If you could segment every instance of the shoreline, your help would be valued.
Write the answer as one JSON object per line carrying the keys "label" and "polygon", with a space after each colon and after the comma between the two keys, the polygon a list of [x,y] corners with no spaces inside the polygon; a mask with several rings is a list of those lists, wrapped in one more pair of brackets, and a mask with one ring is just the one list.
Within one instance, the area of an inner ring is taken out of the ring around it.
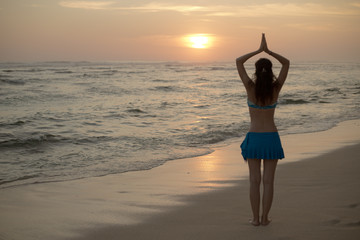
{"label": "shoreline", "polygon": [[[212,154],[193,158],[170,161],[163,165],[149,170],[94,178],[69,181],[29,185],[1,190],[0,201],[0,239],[72,239],[83,235],[90,239],[89,235],[98,232],[100,237],[114,235],[133,232],[138,234],[145,233],[146,226],[156,229],[153,225],[157,225],[157,231],[163,232],[168,230],[162,228],[159,219],[167,219],[169,230],[176,225],[173,219],[184,217],[196,218],[188,211],[187,215],[180,215],[179,210],[190,209],[197,204],[196,209],[204,209],[198,204],[200,198],[205,204],[213,195],[217,205],[230,206],[234,207],[232,212],[238,212],[228,215],[241,225],[233,226],[234,231],[247,227],[247,219],[251,214],[247,196],[246,181],[241,181],[247,177],[247,167],[240,155],[239,143],[233,143],[229,146],[217,148]],[[302,164],[308,160],[298,161],[304,159],[324,158],[329,152],[337,149],[342,153],[344,148],[350,148],[360,143],[360,120],[350,120],[341,123],[329,130],[313,133],[285,135],[281,137],[285,151],[286,158],[280,161],[278,173],[279,177],[293,164]],[[200,215],[205,223],[197,230],[185,224],[182,232],[192,228],[195,234],[203,234],[207,227],[216,225],[220,232],[228,227],[221,224],[218,227],[207,215],[207,211],[203,211]],[[293,188],[277,180],[275,187],[301,193],[310,183]],[[285,197],[277,197],[276,192],[272,213],[287,203],[282,202]],[[282,213],[274,219],[273,225],[283,226],[287,214]],[[352,210],[359,210],[358,203],[349,201],[348,206],[354,206]],[[336,218],[328,220],[338,226],[343,223]],[[225,199],[221,196],[228,190],[234,192]],[[238,197],[241,192],[245,193],[241,197],[242,206],[233,201],[239,201]],[[347,220],[347,224],[357,224],[357,221]],[[223,209],[216,215],[224,217]],[[288,211],[295,211],[289,205]],[[166,235],[171,239],[177,239],[173,236]],[[150,220],[158,223],[150,224]],[[300,182],[300,176],[295,179]],[[320,176],[325,173],[319,171]],[[240,217],[246,215],[245,220]],[[288,175],[288,181],[292,177]],[[239,192],[239,188],[245,189]]]}
{"label": "shoreline", "polygon": [[[160,165],[148,168],[148,169],[131,170],[123,172],[113,173],[97,176],[91,176],[69,179],[49,180],[34,182],[26,182],[18,184],[11,185],[19,180],[10,181],[0,184],[0,191],[3,189],[22,187],[29,186],[35,184],[46,184],[66,182],[79,181],[86,179],[95,178],[108,177],[106,176],[125,174],[148,171],[160,167],[173,161],[179,161],[187,159],[195,159],[203,157],[211,154],[216,151],[230,146],[231,145],[240,145],[242,140],[247,136],[245,132],[244,136],[233,139],[228,139],[223,142],[217,143],[212,147],[208,149],[212,149],[208,153],[202,154],[189,157],[184,157],[172,159],[166,161]],[[283,139],[288,140],[287,136],[319,133],[328,131],[332,129],[345,122],[354,121],[360,120],[360,119],[353,119],[351,120],[347,120],[334,124],[331,128],[323,130],[313,131],[301,133],[287,133],[281,134],[281,131],[279,131],[280,137],[282,141],[282,145],[286,145]],[[285,155],[285,158],[279,161],[285,161],[289,159]],[[302,160],[297,158],[300,158],[297,155],[295,161]],[[294,161],[294,156],[291,156],[291,161]],[[293,148],[292,151],[292,155],[294,155]],[[303,152],[296,154],[304,154]],[[307,154],[311,154],[309,151]],[[239,147],[240,151],[241,153],[241,149]],[[317,154],[316,152],[312,154]],[[1,185],[6,185],[4,187]]]}

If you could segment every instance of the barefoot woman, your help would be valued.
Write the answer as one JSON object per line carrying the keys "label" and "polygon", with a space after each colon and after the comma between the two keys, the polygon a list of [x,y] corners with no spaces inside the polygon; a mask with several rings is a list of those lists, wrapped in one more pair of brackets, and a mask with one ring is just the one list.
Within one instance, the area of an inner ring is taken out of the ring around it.
{"label": "barefoot woman", "polygon": [[[280,91],[286,79],[290,63],[289,60],[280,55],[269,50],[266,41],[265,36],[263,33],[261,44],[259,49],[236,59],[238,72],[247,92],[247,100],[251,121],[251,125],[244,141],[241,145],[242,154],[244,158],[248,163],[250,174],[250,198],[253,215],[251,222],[254,226],[263,225],[267,225],[271,222],[268,216],[272,204],[274,184],[274,176],[278,159],[284,158],[284,155],[279,135],[274,122],[274,115],[277,102]],[[256,70],[253,81],[247,74],[244,65],[247,60],[263,51],[278,60],[282,65],[278,78],[273,75],[271,61],[265,58],[261,58],[255,64]],[[260,219],[260,187],[262,177],[263,183],[262,215]],[[263,158],[263,176],[261,176],[261,162]]]}

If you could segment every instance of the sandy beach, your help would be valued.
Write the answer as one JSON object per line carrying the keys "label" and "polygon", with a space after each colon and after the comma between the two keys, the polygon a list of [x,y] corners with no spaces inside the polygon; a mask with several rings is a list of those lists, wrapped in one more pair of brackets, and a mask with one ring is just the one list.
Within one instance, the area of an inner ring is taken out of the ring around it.
{"label": "sandy beach", "polygon": [[248,223],[251,213],[248,195],[247,168],[241,157],[238,142],[217,149],[211,154],[195,158],[172,161],[152,170],[71,181],[27,185],[0,190],[0,239],[165,239],[358,239],[360,235],[360,177],[358,173],[360,166],[360,120],[352,120],[341,123],[328,131],[312,133],[287,135],[282,137],[286,158],[280,161],[276,175],[274,203],[270,214],[273,221],[268,227],[254,227]]}

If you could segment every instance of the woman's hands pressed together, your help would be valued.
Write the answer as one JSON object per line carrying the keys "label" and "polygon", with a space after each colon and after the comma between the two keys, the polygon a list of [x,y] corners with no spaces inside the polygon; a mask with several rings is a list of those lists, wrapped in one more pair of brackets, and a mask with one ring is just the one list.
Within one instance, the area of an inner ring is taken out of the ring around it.
{"label": "woman's hands pressed together", "polygon": [[259,50],[262,51],[266,52],[266,53],[270,54],[271,51],[269,50],[267,44],[266,40],[265,35],[266,34],[262,33],[262,38]]}

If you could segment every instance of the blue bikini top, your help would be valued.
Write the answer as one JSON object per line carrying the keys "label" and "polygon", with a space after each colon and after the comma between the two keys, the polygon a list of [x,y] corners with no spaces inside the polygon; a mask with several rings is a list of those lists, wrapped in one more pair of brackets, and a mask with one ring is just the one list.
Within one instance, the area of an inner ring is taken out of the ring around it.
{"label": "blue bikini top", "polygon": [[277,102],[273,103],[275,104],[264,106],[260,106],[254,103],[248,99],[247,98],[247,103],[249,107],[259,109],[272,109],[276,108],[277,104]]}

